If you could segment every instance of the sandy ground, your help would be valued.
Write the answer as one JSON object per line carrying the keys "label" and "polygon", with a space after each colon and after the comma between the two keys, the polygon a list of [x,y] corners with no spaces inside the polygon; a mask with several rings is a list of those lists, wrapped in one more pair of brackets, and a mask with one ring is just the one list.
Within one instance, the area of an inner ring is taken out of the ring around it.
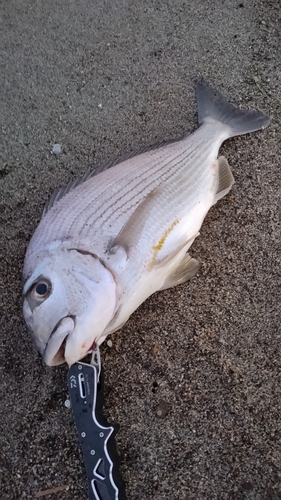
{"label": "sandy ground", "polygon": [[[2,0],[0,8],[1,86],[0,206],[1,228],[1,337],[0,355],[1,373],[0,418],[1,500],[33,499],[38,491],[46,499],[87,499],[85,472],[70,410],[63,405],[67,396],[66,367],[51,368],[44,366],[28,335],[21,312],[22,269],[26,246],[39,220],[44,203],[55,188],[98,164],[131,150],[164,139],[176,138],[197,128],[195,81],[202,76],[236,105],[260,109],[272,116],[271,126],[265,131],[229,140],[221,150],[229,160],[236,182],[230,194],[210,210],[191,253],[202,262],[201,270],[190,283],[155,295],[139,308],[122,330],[112,337],[113,346],[102,345],[102,356],[105,375],[105,412],[110,422],[120,424],[117,443],[128,500],[248,499],[271,500],[281,499],[280,408],[280,240],[280,5],[278,0],[214,0],[165,0],[130,1],[70,0],[48,1]],[[158,418],[157,409],[161,401],[169,404],[169,411],[164,418]],[[63,152],[58,158],[50,154],[54,142],[62,144]],[[61,491],[48,496],[42,494],[46,489],[61,487]]]}

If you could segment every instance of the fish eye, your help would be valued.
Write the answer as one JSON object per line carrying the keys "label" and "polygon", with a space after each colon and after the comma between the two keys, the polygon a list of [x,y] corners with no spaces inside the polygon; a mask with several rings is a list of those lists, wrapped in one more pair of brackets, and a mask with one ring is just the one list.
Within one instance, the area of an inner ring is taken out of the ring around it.
{"label": "fish eye", "polygon": [[36,300],[44,300],[49,294],[51,290],[51,284],[46,280],[41,280],[36,283],[33,286],[30,293],[32,298]]}
{"label": "fish eye", "polygon": [[46,293],[48,289],[47,285],[45,284],[47,283],[40,283],[36,286],[35,290],[37,294],[37,295],[44,296]]}

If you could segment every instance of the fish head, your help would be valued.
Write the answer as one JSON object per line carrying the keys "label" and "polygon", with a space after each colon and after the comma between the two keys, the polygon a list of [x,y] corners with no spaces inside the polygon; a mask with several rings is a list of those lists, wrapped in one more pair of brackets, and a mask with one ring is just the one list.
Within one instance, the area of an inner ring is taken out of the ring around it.
{"label": "fish head", "polygon": [[113,317],[117,307],[117,287],[113,275],[95,255],[74,249],[66,249],[59,251],[47,252],[40,257],[37,253],[36,262],[25,283],[23,292],[24,296],[23,311],[28,328],[38,349],[47,365],[54,366],[66,362],[70,365],[84,357],[87,353],[91,351],[94,343],[98,342],[108,324]]}

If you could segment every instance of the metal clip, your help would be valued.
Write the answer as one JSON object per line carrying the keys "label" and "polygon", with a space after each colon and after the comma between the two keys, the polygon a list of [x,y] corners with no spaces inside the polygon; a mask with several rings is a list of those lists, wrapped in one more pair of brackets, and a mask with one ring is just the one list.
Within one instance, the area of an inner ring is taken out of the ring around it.
{"label": "metal clip", "polygon": [[89,493],[89,500],[126,500],[124,483],[120,474],[117,454],[114,441],[115,430],[113,426],[109,425],[102,412],[102,382],[100,352],[97,344],[93,348],[91,363],[87,364],[82,362],[75,363],[69,368],[68,377],[68,385],[72,409],[76,427],[84,459],[87,474]]}
{"label": "metal clip", "polygon": [[95,343],[92,353],[92,355],[90,365],[94,366],[96,370],[97,374],[97,381],[99,381],[100,377],[101,369],[101,365],[100,352],[99,347],[97,343]]}

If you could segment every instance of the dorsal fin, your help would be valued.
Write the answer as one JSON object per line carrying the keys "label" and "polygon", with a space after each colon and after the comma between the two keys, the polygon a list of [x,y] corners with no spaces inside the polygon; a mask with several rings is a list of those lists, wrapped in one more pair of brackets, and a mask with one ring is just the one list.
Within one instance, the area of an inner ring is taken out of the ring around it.
{"label": "dorsal fin", "polygon": [[94,169],[89,169],[86,173],[71,181],[66,185],[56,189],[48,201],[47,201],[43,210],[42,217],[51,209],[53,205],[71,191],[81,184],[85,182],[89,179],[110,168],[136,155],[131,152],[123,155],[117,159],[108,162],[99,166]]}
{"label": "dorsal fin", "polygon": [[54,205],[57,202],[67,194],[81,184],[85,182],[89,179],[108,169],[136,156],[170,144],[177,142],[182,139],[170,139],[172,140],[163,141],[156,144],[126,153],[116,159],[112,161],[112,160],[93,169],[88,170],[85,174],[71,181],[66,185],[56,189],[46,203],[42,213],[43,218],[47,213]]}

